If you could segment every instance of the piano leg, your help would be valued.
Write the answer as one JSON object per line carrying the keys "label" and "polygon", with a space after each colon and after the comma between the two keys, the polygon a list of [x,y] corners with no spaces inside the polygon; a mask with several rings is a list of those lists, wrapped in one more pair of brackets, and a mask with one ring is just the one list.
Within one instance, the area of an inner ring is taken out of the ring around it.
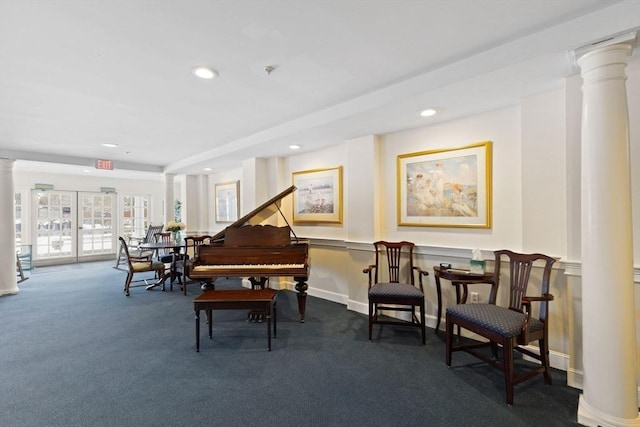
{"label": "piano leg", "polygon": [[301,318],[300,322],[304,324],[305,318],[306,300],[308,285],[306,282],[308,277],[293,277],[296,283],[295,288],[298,293],[297,295],[300,318]]}
{"label": "piano leg", "polygon": [[201,281],[201,290],[204,292],[211,290],[215,290],[215,278],[213,279],[208,279],[204,281]]}
{"label": "piano leg", "polygon": [[[251,282],[252,290],[264,289],[268,288],[267,283],[269,279],[268,277],[250,277],[247,279]],[[262,323],[264,319],[264,315],[262,312],[250,311],[248,314],[248,321],[253,322]]]}
{"label": "piano leg", "polygon": [[265,286],[268,280],[268,277],[249,277],[248,279],[250,282],[253,290],[260,289],[265,289]]}

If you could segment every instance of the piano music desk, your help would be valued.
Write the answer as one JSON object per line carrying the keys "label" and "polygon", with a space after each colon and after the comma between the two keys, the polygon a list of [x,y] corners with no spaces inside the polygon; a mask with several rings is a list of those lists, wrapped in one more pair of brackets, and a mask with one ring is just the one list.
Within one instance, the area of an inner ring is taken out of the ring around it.
{"label": "piano music desk", "polygon": [[240,289],[236,290],[218,290],[208,291],[193,299],[196,325],[196,351],[199,352],[200,336],[200,311],[205,310],[209,319],[208,330],[210,339],[212,339],[213,318],[212,313],[213,310],[242,309],[254,310],[265,314],[267,327],[268,347],[268,351],[271,351],[271,317],[273,312],[273,336],[276,337],[276,299],[277,291],[273,289],[249,290],[251,289]]}

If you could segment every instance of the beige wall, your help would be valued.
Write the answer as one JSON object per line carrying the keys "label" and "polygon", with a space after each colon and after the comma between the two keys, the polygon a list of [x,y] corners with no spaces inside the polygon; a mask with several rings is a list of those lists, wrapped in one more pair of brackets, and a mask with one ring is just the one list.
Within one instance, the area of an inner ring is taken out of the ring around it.
{"label": "beige wall", "polygon": [[[580,387],[582,381],[580,247],[580,148],[581,82],[578,75],[567,78],[564,88],[530,96],[511,107],[432,126],[379,135],[377,144],[364,145],[365,155],[351,156],[355,139],[325,151],[295,156],[288,159],[288,167],[293,171],[342,165],[345,173],[345,206],[372,206],[379,216],[345,217],[345,222],[338,226],[312,226],[296,227],[297,233],[312,239],[312,264],[309,293],[346,304],[348,309],[366,313],[366,277],[361,271],[373,258],[370,243],[377,239],[414,241],[418,246],[418,261],[425,269],[444,261],[459,266],[467,265],[472,248],[481,248],[486,259],[492,259],[492,250],[504,248],[527,252],[540,252],[560,258],[552,274],[551,291],[555,296],[550,315],[550,347],[553,366],[568,371],[568,384]],[[396,217],[397,189],[397,155],[441,148],[458,147],[486,140],[493,140],[493,227],[487,230],[398,226]],[[631,60],[627,70],[632,165],[640,165],[640,123],[632,117],[640,117],[640,62],[637,56]],[[640,167],[632,167],[632,182],[636,307],[640,305]],[[356,187],[347,183],[352,177],[370,173],[376,170],[376,179],[371,179],[373,192],[358,192]],[[435,326],[435,287],[431,275],[426,290],[428,324]],[[357,228],[371,229],[370,238],[349,239],[349,231],[357,219]],[[443,286],[443,305],[450,305],[456,300],[452,287]],[[640,332],[640,310],[638,310],[636,330]],[[487,298],[487,291],[480,288],[481,298]]]}

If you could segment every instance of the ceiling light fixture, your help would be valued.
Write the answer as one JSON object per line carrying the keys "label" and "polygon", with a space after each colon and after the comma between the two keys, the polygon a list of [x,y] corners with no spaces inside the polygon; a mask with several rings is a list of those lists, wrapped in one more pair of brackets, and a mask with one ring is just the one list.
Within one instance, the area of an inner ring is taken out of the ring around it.
{"label": "ceiling light fixture", "polygon": [[433,108],[430,108],[423,110],[420,112],[420,116],[424,117],[428,117],[433,116],[438,113],[437,109]]}
{"label": "ceiling light fixture", "polygon": [[289,148],[293,150],[296,150],[301,148],[301,146],[296,144],[292,144],[294,145],[290,145]]}
{"label": "ceiling light fixture", "polygon": [[111,148],[115,148],[119,147],[119,145],[114,143],[102,143],[101,145],[105,147]]}
{"label": "ceiling light fixture", "polygon": [[196,66],[191,69],[192,73],[196,76],[203,79],[213,79],[217,77],[218,77],[218,72],[215,70],[209,67],[203,66]]}
{"label": "ceiling light fixture", "polygon": [[209,167],[205,167],[204,170],[205,171],[210,171],[213,169]]}

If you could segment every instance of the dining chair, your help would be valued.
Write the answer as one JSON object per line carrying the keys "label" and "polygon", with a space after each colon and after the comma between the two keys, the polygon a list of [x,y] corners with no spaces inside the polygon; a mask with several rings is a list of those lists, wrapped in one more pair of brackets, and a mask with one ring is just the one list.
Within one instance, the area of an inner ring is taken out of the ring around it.
{"label": "dining chair", "polygon": [[[374,324],[405,325],[418,327],[421,331],[422,337],[422,344],[426,345],[425,316],[425,300],[423,286],[423,277],[428,276],[428,272],[415,266],[413,258],[414,243],[405,241],[397,242],[378,241],[374,243],[375,249],[375,264],[370,265],[362,272],[368,274],[369,284],[368,296],[369,310],[369,340],[372,340],[372,329]],[[410,312],[410,317],[409,321],[382,315],[383,310],[389,311]],[[420,309],[420,318],[416,314],[416,308]],[[414,273],[418,273],[418,282],[415,281]]]}
{"label": "dining chair", "polygon": [[[185,251],[182,261],[177,263],[177,269],[182,279],[179,283],[180,287],[186,297],[187,293],[187,284],[200,283],[200,280],[192,280],[190,276],[192,265],[198,255],[198,250],[200,246],[210,244],[211,240],[211,235],[203,235],[201,236],[188,236],[184,238],[184,245]],[[170,285],[170,290],[173,290],[173,282]]]}
{"label": "dining chair", "polygon": [[[156,232],[157,233],[162,232],[164,226],[163,224],[155,225],[150,224],[147,229],[144,237],[129,236],[127,242],[130,255],[140,258],[147,257],[152,258],[154,251],[139,249],[138,246],[143,243],[147,243],[154,242]],[[126,264],[127,261],[121,245],[118,255],[115,268],[118,269],[121,264]]]}
{"label": "dining chair", "polygon": [[130,287],[145,286],[141,284],[141,285],[132,286],[131,282],[145,282],[145,285],[149,285],[146,278],[134,281],[133,276],[139,273],[145,273],[154,272],[155,274],[156,283],[163,279],[163,275],[165,270],[165,265],[148,257],[138,257],[130,255],[127,243],[120,235],[119,239],[121,247],[126,257],[128,267],[124,290],[126,296],[130,296]]}
{"label": "dining chair", "polygon": [[[464,351],[501,370],[505,379],[506,401],[509,406],[513,404],[514,385],[541,373],[546,384],[550,385],[552,381],[549,369],[548,326],[547,318],[549,302],[553,300],[553,296],[549,292],[550,275],[555,259],[539,253],[529,254],[518,253],[508,250],[495,251],[494,286],[498,290],[502,259],[509,261],[509,298],[505,306],[496,306],[496,290],[492,291],[489,302],[485,304],[478,303],[454,305],[446,309],[446,365],[451,366],[453,351]],[[544,262],[541,278],[540,296],[527,296],[527,289],[535,262]],[[487,341],[461,339],[454,341],[454,329],[456,325],[478,335]],[[523,366],[516,372],[514,361],[514,350],[540,362],[532,365]],[[477,350],[482,347],[490,347],[493,358]],[[527,345],[538,340],[538,351],[532,351]],[[538,305],[538,315],[534,314],[532,307],[533,302]],[[498,348],[502,348],[502,363],[498,358]]]}
{"label": "dining chair", "polygon": [[[161,232],[154,235],[154,242],[166,245],[163,247],[157,248],[155,256],[157,260],[165,265],[164,276],[170,279],[170,285],[176,279],[181,282],[181,275],[176,273],[176,263],[182,259],[182,255],[177,248],[173,245],[171,232]],[[163,291],[164,289],[164,280],[163,282]]]}

